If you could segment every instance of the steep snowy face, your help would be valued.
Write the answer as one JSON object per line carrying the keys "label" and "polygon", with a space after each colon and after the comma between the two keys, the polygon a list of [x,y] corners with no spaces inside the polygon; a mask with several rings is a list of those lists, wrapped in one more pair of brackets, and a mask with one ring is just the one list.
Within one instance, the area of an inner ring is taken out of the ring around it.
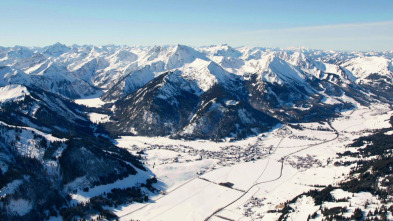
{"label": "steep snowy face", "polygon": [[[353,73],[342,67],[338,65],[334,64],[327,63],[323,63],[321,68],[323,71],[319,78],[322,79],[326,79],[333,82],[338,83],[338,81],[341,81],[346,84],[353,84],[357,79],[353,74]],[[334,74],[334,80],[330,74]]]}
{"label": "steep snowy face", "polygon": [[227,45],[221,45],[217,46],[211,46],[198,49],[203,52],[208,58],[219,65],[227,71],[236,74],[241,73],[240,69],[245,65],[244,61],[241,57],[243,54],[239,51]]}
{"label": "steep snowy face", "polygon": [[124,95],[131,93],[135,91],[143,86],[153,79],[155,78],[155,74],[150,70],[150,66],[147,66],[139,70],[132,72],[126,79],[124,89]]}
{"label": "steep snowy face", "polygon": [[194,62],[184,65],[182,69],[180,69],[182,72],[181,76],[188,81],[195,82],[202,91],[206,91],[210,89],[213,85],[219,83],[225,85],[229,84],[230,78],[230,74],[224,70],[221,66],[211,61],[202,60],[198,58]]}
{"label": "steep snowy face", "polygon": [[143,59],[147,61],[152,61],[158,58],[160,58],[164,57],[168,49],[167,47],[158,46],[154,46],[148,50],[144,56]]}
{"label": "steep snowy face", "polygon": [[257,61],[253,67],[255,68],[254,73],[259,74],[263,81],[273,84],[277,84],[280,85],[296,83],[297,84],[305,84],[305,82],[308,78],[308,76],[301,72],[299,69],[280,58],[274,53],[272,53],[265,56],[261,59]]}
{"label": "steep snowy face", "polygon": [[20,69],[26,72],[27,73],[29,73],[33,71],[38,67],[47,61],[48,61],[47,57],[40,53],[36,53],[32,55],[34,56],[28,57],[30,58],[21,59],[14,64],[13,67]]}
{"label": "steep snowy face", "polygon": [[[207,88],[215,83],[215,77],[211,76],[207,67],[211,62],[205,55],[190,47],[181,45],[167,47],[155,46],[146,51],[133,49],[133,51],[137,56],[137,60],[128,64],[130,66],[125,67],[119,77],[117,77],[112,75],[112,82],[115,82],[103,96],[103,100],[115,100],[131,93],[140,88],[155,78],[168,71],[172,71],[180,70],[185,73],[183,77],[192,81],[199,82],[200,86]],[[197,73],[199,70],[204,70],[203,73]],[[217,73],[224,71],[222,69]]]}
{"label": "steep snowy face", "polygon": [[242,53],[241,59],[245,60],[246,61],[253,60],[257,60],[262,58],[262,55],[267,54],[272,52],[272,50],[271,49],[256,47],[240,47],[242,48],[237,48],[238,51]]}
{"label": "steep snowy face", "polygon": [[315,76],[316,77],[320,77],[324,70],[324,66],[322,62],[315,61],[315,60],[309,57],[302,52],[294,52],[293,54],[289,55],[287,59],[290,64],[299,68],[304,71],[309,73]]}
{"label": "steep snowy face", "polygon": [[13,48],[7,53],[8,58],[13,59],[22,59],[31,57],[33,54],[33,50],[29,49],[30,48],[19,46],[17,46]]}
{"label": "steep snowy face", "polygon": [[58,42],[55,44],[44,48],[44,49],[42,53],[43,54],[46,56],[51,57],[58,57],[63,54],[68,52],[72,49],[65,45]]}
{"label": "steep snowy face", "polygon": [[29,69],[31,72],[28,74],[20,70],[15,69],[11,67],[0,67],[0,84],[4,86],[8,84],[19,84],[32,87],[36,87],[42,89],[65,96],[71,98],[76,98],[90,95],[98,92],[98,90],[90,85],[86,81],[78,79],[74,77],[67,71],[65,67],[59,66],[54,63],[50,61],[46,61],[41,64],[36,65],[33,69]]}
{"label": "steep snowy face", "polygon": [[393,84],[392,75],[393,71],[391,58],[386,58],[389,56],[383,55],[375,56],[375,54],[371,54],[371,56],[367,56],[363,55],[359,57],[352,59],[346,62],[341,65],[348,71],[352,73],[357,78],[356,83],[367,90],[371,97],[380,100],[384,102],[391,102],[392,98],[391,94],[393,93]]}
{"label": "steep snowy face", "polygon": [[366,79],[371,76],[369,75],[377,74],[386,77],[391,78],[393,70],[392,65],[392,60],[384,57],[380,57],[372,56],[370,57],[360,57],[352,59],[342,64],[342,68],[343,67],[352,72],[355,77],[362,80]]}
{"label": "steep snowy face", "polygon": [[239,51],[229,46],[224,44],[224,45],[211,46],[203,48],[201,48],[202,51],[210,57],[220,56],[224,57],[228,57],[237,58],[241,57],[243,54]]}
{"label": "steep snowy face", "polygon": [[125,49],[121,49],[114,53],[113,55],[109,56],[109,60],[111,64],[118,64],[131,63],[137,60],[138,59],[138,55],[133,53],[134,52],[129,51]]}
{"label": "steep snowy face", "polygon": [[101,57],[106,58],[110,56],[114,53],[115,53],[115,48],[108,47],[86,46],[73,46],[70,51],[61,55],[60,57],[54,58],[55,62],[60,65],[63,66],[67,67],[67,70],[72,72],[75,71],[80,68],[85,64],[90,61],[97,58],[101,60],[103,58]]}
{"label": "steep snowy face", "polygon": [[13,65],[20,60],[23,59],[29,58],[29,57],[33,56],[34,53],[32,49],[26,47],[16,46],[15,47],[9,48],[4,49],[0,54],[1,55],[0,60],[0,65]]}
{"label": "steep snowy face", "polygon": [[115,101],[137,90],[142,87],[150,81],[154,79],[156,76],[152,71],[150,66],[146,66],[136,71],[132,71],[127,75],[122,78],[113,86],[106,92],[105,92],[101,98],[102,99],[106,101]]}
{"label": "steep snowy face", "polygon": [[20,84],[27,85],[31,84],[31,77],[22,71],[11,67],[9,66],[0,66],[0,86],[5,86],[9,84]]}
{"label": "steep snowy face", "polygon": [[92,85],[97,86],[102,86],[97,82],[97,78],[100,78],[103,74],[104,76],[105,72],[104,69],[110,66],[109,62],[105,59],[101,57],[97,57],[90,60],[85,63],[76,70],[72,72],[72,74],[75,78],[84,80],[85,81]]}
{"label": "steep snowy face", "polygon": [[208,60],[205,56],[205,55],[190,47],[182,45],[178,45],[173,48],[170,51],[167,56],[168,56],[166,67],[167,71],[172,69],[181,67],[186,64],[195,61],[197,58],[203,60]]}
{"label": "steep snowy face", "polygon": [[131,52],[138,56],[135,61],[128,61],[128,63],[137,63],[137,69],[143,68],[145,66],[150,66],[151,70],[156,73],[168,71],[175,69],[180,68],[186,64],[193,62],[197,58],[204,60],[208,60],[204,54],[190,47],[182,45],[178,45],[174,46],[155,46],[147,49],[143,48],[133,48]]}
{"label": "steep snowy face", "polygon": [[16,102],[15,101],[23,100],[26,95],[30,95],[30,94],[26,87],[25,87],[21,85],[15,85],[11,84],[3,87],[0,87],[0,102],[2,103],[10,101]]}

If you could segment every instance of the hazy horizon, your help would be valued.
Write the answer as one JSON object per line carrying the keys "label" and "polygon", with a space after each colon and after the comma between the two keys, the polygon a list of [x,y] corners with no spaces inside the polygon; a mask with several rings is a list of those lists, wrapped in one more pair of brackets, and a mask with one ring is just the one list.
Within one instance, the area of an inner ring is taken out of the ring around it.
{"label": "hazy horizon", "polygon": [[83,1],[72,0],[55,2],[46,0],[29,1],[25,0],[3,0],[0,18],[0,24],[3,28],[0,43],[3,46],[21,45],[26,46],[45,46],[60,42],[67,45],[105,45],[109,44],[120,45],[164,45],[181,44],[195,46],[227,44],[233,47],[243,46],[276,48],[303,47],[320,50],[359,51],[393,51],[393,1],[385,0],[371,2],[366,0],[354,0],[340,1],[336,0],[321,2],[303,0],[291,1],[284,0],[274,1],[226,1],[222,0],[212,1],[201,0],[197,2],[179,1],[175,0],[162,2],[149,0],[141,2],[121,0],[111,1],[106,0],[98,1],[87,0]]}
{"label": "hazy horizon", "polygon": [[0,47],[8,48],[21,47],[25,47],[31,49],[42,49],[57,44],[61,44],[70,47],[76,46],[79,47],[86,47],[90,46],[101,47],[109,46],[122,47],[131,47],[129,48],[138,47],[142,48],[147,47],[153,47],[157,46],[162,47],[172,47],[177,45],[181,45],[190,47],[195,48],[202,48],[207,47],[222,46],[226,45],[235,49],[239,49],[244,47],[251,48],[261,49],[278,50],[299,50],[322,51],[330,51],[328,50],[339,52],[381,52],[381,53],[386,52],[393,52],[393,50],[350,50],[330,49],[326,49],[310,48],[302,46],[297,46],[299,47],[293,46],[285,47],[277,47],[255,46],[248,46],[244,45],[238,46],[233,46],[229,44],[223,43],[224,44],[201,45],[174,44],[165,44],[157,45],[159,44],[149,45],[139,45],[117,44],[65,44],[61,42],[57,42],[42,46],[28,45],[20,45],[6,46],[0,45]]}

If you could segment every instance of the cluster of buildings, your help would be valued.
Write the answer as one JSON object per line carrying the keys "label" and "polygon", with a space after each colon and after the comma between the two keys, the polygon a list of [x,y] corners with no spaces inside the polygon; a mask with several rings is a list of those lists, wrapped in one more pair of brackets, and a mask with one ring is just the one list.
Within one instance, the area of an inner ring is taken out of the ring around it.
{"label": "cluster of buildings", "polygon": [[257,142],[253,144],[250,144],[244,147],[235,145],[232,145],[221,147],[221,150],[217,151],[208,150],[204,149],[196,149],[192,147],[184,145],[157,145],[159,144],[150,145],[147,147],[139,147],[134,145],[130,148],[138,153],[143,153],[146,151],[160,149],[173,151],[180,154],[172,159],[172,162],[176,163],[185,162],[190,162],[190,159],[186,159],[182,160],[182,153],[192,156],[196,156],[192,159],[196,160],[209,159],[215,159],[219,160],[218,165],[223,165],[221,166],[229,165],[241,162],[247,162],[257,160],[270,153],[273,151],[273,146],[267,147],[263,146]]}
{"label": "cluster of buildings", "polygon": [[293,167],[299,170],[303,170],[308,169],[314,166],[318,167],[322,167],[322,162],[319,160],[310,155],[307,154],[305,157],[299,156],[291,156],[286,162],[290,164]]}
{"label": "cluster of buildings", "polygon": [[[264,206],[264,204],[263,202],[266,198],[263,199],[255,197],[251,197],[243,206],[243,212],[244,216],[249,217],[254,215],[256,213],[252,209],[256,207],[259,208],[263,206]],[[261,214],[256,214],[257,218],[262,218]]]}

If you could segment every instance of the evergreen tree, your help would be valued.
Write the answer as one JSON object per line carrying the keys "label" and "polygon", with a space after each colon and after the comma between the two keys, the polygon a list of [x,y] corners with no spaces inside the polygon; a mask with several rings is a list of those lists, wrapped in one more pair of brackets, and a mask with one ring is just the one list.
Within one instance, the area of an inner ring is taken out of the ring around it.
{"label": "evergreen tree", "polygon": [[354,211],[353,216],[352,214],[351,219],[358,220],[362,220],[363,216],[363,213],[361,209],[360,208],[356,208]]}

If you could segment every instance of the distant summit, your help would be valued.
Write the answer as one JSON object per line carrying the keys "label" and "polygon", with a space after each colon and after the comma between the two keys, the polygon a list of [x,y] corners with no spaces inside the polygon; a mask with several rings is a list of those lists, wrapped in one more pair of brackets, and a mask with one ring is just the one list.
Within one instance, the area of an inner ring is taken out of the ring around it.
{"label": "distant summit", "polygon": [[44,54],[46,56],[51,57],[49,56],[57,57],[71,50],[71,48],[70,48],[65,45],[58,42],[50,46],[45,47],[43,52],[41,53]]}

